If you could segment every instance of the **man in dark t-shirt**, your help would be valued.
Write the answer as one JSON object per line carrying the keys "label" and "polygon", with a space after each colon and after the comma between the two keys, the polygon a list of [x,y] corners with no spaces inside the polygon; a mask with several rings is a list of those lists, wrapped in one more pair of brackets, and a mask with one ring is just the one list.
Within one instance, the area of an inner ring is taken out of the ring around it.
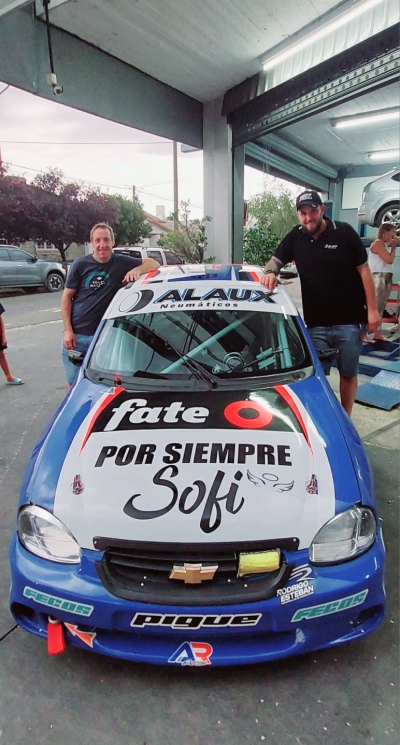
{"label": "man in dark t-shirt", "polygon": [[[379,327],[379,315],[377,311],[372,277],[367,262],[367,254],[359,237],[352,227],[346,223],[333,221],[324,216],[325,208],[317,192],[309,190],[301,193],[296,200],[297,215],[300,225],[293,228],[281,242],[266,267],[261,283],[271,290],[275,288],[279,271],[282,266],[294,260],[298,270],[301,285],[304,319],[315,347],[320,351],[331,347],[340,349],[337,362],[340,378],[340,396],[343,407],[351,415],[357,388],[358,363],[362,347],[362,340],[367,323],[370,333]],[[329,375],[331,362],[325,360],[322,364],[326,374]]]}
{"label": "man in dark t-shirt", "polygon": [[68,351],[74,349],[86,353],[98,325],[105,311],[116,292],[124,283],[135,281],[140,275],[159,267],[159,263],[152,259],[141,260],[124,255],[113,253],[114,239],[112,228],[100,222],[91,229],[90,240],[94,252],[90,255],[79,258],[72,265],[68,274],[61,304],[61,309],[64,326],[62,354],[67,382],[67,391],[71,386],[76,373],[76,367],[68,360]]}

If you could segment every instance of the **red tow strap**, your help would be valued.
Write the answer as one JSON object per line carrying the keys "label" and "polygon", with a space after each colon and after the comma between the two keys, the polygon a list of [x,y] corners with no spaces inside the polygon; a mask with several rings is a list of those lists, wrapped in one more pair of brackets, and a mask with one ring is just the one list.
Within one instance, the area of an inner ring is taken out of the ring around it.
{"label": "red tow strap", "polygon": [[48,617],[47,634],[47,650],[49,655],[56,655],[62,653],[65,649],[65,640],[63,626],[60,620],[50,616]]}

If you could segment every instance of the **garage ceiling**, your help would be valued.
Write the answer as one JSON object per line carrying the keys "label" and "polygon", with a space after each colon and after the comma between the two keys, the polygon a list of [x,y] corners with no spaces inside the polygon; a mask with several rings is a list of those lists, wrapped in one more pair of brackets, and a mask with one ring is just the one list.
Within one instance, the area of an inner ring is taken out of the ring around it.
{"label": "garage ceiling", "polygon": [[399,86],[397,82],[363,96],[359,97],[301,122],[286,126],[282,134],[285,140],[312,152],[314,156],[326,163],[340,169],[346,168],[351,165],[356,166],[371,165],[370,153],[375,152],[382,152],[399,149],[400,132],[398,119],[377,124],[360,124],[355,128],[337,130],[331,123],[338,118],[351,116],[390,109],[399,105]]}
{"label": "garage ceiling", "polygon": [[[223,96],[227,90],[260,72],[262,59],[272,49],[281,49],[290,38],[300,38],[304,33],[317,28],[357,3],[350,0],[339,3],[335,0],[302,0],[300,14],[298,0],[285,0],[284,5],[276,0],[134,0],[51,0],[49,7],[51,24],[69,32],[128,64],[204,103]],[[371,165],[370,152],[399,148],[399,126],[396,122],[389,126],[365,126],[361,129],[338,131],[330,125],[333,118],[389,108],[399,103],[398,84],[393,84],[286,127],[277,132],[278,136],[340,170],[348,165]],[[36,13],[43,12],[42,0],[36,0]],[[259,140],[258,144],[265,145],[267,141]]]}
{"label": "garage ceiling", "polygon": [[[358,5],[357,0],[347,0],[339,3],[335,0],[302,0],[300,12],[298,0],[235,0],[110,0],[50,0],[48,7],[51,25],[71,34],[134,68],[204,104],[224,96],[226,92],[246,80],[256,80],[262,66],[260,61],[337,17],[343,12]],[[274,135],[290,145],[300,148],[325,164],[339,170],[348,166],[371,166],[370,152],[399,148],[399,128],[397,123],[387,126],[364,126],[358,129],[336,131],[330,124],[333,118],[390,108],[399,104],[398,83],[392,83],[304,119],[276,129]],[[37,0],[34,5],[26,0],[0,0],[0,16],[23,6],[35,7],[37,16],[43,20],[43,0]],[[254,145],[275,150],[270,136],[263,137],[251,138]],[[375,13],[383,15],[393,0],[376,0]],[[380,171],[387,170],[393,163],[384,162]],[[273,171],[265,162],[257,166]],[[57,66],[57,45],[53,55]],[[371,18],[370,35],[374,32]]]}
{"label": "garage ceiling", "polygon": [[[49,7],[50,22],[54,25],[88,42],[134,67],[202,102],[213,101],[242,80],[259,72],[261,66],[258,57],[263,54],[337,6],[348,6],[350,2],[340,3],[336,0],[302,0],[300,14],[298,0],[284,0],[284,13],[281,0],[63,0],[51,0]],[[37,12],[43,12],[42,1],[36,3]]]}

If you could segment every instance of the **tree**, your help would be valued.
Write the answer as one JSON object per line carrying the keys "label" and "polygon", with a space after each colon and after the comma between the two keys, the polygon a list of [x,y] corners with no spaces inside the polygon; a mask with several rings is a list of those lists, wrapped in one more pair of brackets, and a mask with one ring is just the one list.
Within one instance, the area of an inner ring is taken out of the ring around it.
{"label": "tree", "polygon": [[274,191],[266,191],[251,198],[248,202],[248,210],[249,222],[251,222],[251,217],[258,223],[269,226],[279,242],[297,222],[297,218],[293,195],[288,191],[281,191],[274,193]]}
{"label": "tree", "polygon": [[35,177],[32,186],[34,192],[37,211],[37,216],[34,233],[30,237],[52,243],[59,251],[64,262],[68,248],[72,242],[83,243],[89,239],[90,229],[96,222],[105,222],[111,225],[116,219],[117,207],[112,198],[101,193],[99,189],[87,188],[77,182],[65,183],[63,173],[59,169],[53,168]]}
{"label": "tree", "polygon": [[274,252],[278,243],[276,235],[268,225],[259,223],[253,227],[245,229],[243,244],[243,258],[246,263],[258,265],[264,267]]}
{"label": "tree", "polygon": [[116,216],[112,224],[115,235],[116,245],[135,245],[141,243],[144,238],[148,238],[151,233],[151,227],[146,220],[145,214],[141,205],[137,200],[132,201],[122,196],[118,195],[111,198],[116,206]]}
{"label": "tree", "polygon": [[287,191],[280,191],[276,193],[269,191],[257,195],[248,201],[247,216],[249,226],[244,230],[243,253],[245,262],[258,264],[264,266],[272,255],[281,240],[297,222],[296,212],[293,200],[293,195]]}
{"label": "tree", "polygon": [[201,219],[190,219],[190,201],[181,201],[181,213],[172,213],[168,219],[173,220],[179,226],[176,231],[162,235],[158,241],[158,245],[173,250],[189,262],[200,263],[209,263],[213,261],[215,257],[204,258],[207,248],[208,241],[206,235],[205,228],[206,222],[210,222],[212,219],[209,215]]}
{"label": "tree", "polygon": [[0,237],[9,243],[14,243],[18,244],[30,239],[36,220],[36,206],[32,197],[32,191],[30,186],[23,177],[8,176],[4,167],[0,175]]}

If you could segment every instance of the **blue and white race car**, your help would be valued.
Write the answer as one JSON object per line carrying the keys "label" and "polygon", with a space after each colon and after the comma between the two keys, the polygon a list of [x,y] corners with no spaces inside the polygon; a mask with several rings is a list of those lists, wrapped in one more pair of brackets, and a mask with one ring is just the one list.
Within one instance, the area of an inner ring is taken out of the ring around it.
{"label": "blue and white race car", "polygon": [[22,487],[16,531],[11,544],[11,610],[19,626],[48,640],[48,652],[55,653],[70,645],[129,660],[178,666],[228,665],[261,662],[334,646],[366,635],[382,621],[385,605],[383,582],[384,550],[370,468],[358,434],[331,390],[295,306],[280,287],[272,293],[259,283],[261,269],[247,266],[182,265],[155,270],[117,293],[100,325],[72,389],[33,452]]}

